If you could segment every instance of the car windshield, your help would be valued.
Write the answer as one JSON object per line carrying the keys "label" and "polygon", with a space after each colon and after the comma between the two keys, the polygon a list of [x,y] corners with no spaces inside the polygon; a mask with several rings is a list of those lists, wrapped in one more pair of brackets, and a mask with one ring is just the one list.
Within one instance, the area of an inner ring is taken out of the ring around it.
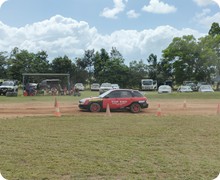
{"label": "car windshield", "polygon": [[97,97],[102,98],[109,94],[112,90],[109,90],[107,91]]}
{"label": "car windshield", "polygon": [[182,86],[181,89],[184,90],[190,90],[190,87],[188,86]]}
{"label": "car windshield", "polygon": [[11,81],[6,81],[2,83],[2,86],[13,86],[15,84]]}
{"label": "car windshield", "polygon": [[211,86],[207,86],[203,85],[202,87],[201,85],[201,89],[210,90],[212,89]]}
{"label": "car windshield", "polygon": [[104,83],[100,86],[103,87],[111,87],[111,84],[109,83]]}
{"label": "car windshield", "polygon": [[100,85],[98,84],[92,84],[92,86],[97,87]]}
{"label": "car windshield", "polygon": [[168,86],[160,86],[159,89],[170,89],[170,87]]}
{"label": "car windshield", "polygon": [[153,83],[153,81],[149,80],[151,81],[146,80],[141,83],[144,85],[152,85]]}
{"label": "car windshield", "polygon": [[119,85],[117,84],[112,84],[112,87],[117,88],[119,88]]}

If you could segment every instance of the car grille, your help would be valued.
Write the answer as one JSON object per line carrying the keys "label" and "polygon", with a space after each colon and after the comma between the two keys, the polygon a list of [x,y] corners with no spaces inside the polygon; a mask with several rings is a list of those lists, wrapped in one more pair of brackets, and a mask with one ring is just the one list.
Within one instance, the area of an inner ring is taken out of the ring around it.
{"label": "car grille", "polygon": [[0,91],[4,92],[13,91],[13,89],[9,88],[0,88]]}

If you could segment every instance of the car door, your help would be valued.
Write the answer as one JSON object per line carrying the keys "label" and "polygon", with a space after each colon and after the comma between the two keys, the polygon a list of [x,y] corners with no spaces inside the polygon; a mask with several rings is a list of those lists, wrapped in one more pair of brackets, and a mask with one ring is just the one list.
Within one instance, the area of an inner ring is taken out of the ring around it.
{"label": "car door", "polygon": [[132,95],[130,91],[123,90],[120,90],[116,91],[112,91],[105,99],[104,97],[103,104],[103,108],[106,108],[107,107],[107,103],[108,105],[109,103],[110,109],[121,109],[131,104],[132,99]]}
{"label": "car door", "polygon": [[104,110],[107,106],[108,104],[110,108],[111,109],[115,109],[117,108],[118,100],[117,98],[120,96],[120,92],[116,91],[113,91],[111,92],[103,98],[103,106]]}

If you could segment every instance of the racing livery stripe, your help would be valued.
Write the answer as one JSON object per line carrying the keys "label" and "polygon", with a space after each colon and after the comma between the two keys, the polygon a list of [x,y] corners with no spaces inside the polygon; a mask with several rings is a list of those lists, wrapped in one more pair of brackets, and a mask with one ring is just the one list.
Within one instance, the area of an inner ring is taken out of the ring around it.
{"label": "racing livery stripe", "polygon": [[89,102],[99,102],[103,101],[103,99],[90,99]]}

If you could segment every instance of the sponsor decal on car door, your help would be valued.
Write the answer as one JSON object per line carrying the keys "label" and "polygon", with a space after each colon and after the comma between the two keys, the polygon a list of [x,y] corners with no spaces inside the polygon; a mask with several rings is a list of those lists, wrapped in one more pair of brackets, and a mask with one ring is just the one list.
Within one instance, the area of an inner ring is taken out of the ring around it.
{"label": "sponsor decal on car door", "polygon": [[130,98],[110,98],[108,99],[104,99],[103,104],[103,108],[106,108],[107,106],[108,103],[110,107],[112,109],[118,109],[123,108],[129,105],[130,103]]}

